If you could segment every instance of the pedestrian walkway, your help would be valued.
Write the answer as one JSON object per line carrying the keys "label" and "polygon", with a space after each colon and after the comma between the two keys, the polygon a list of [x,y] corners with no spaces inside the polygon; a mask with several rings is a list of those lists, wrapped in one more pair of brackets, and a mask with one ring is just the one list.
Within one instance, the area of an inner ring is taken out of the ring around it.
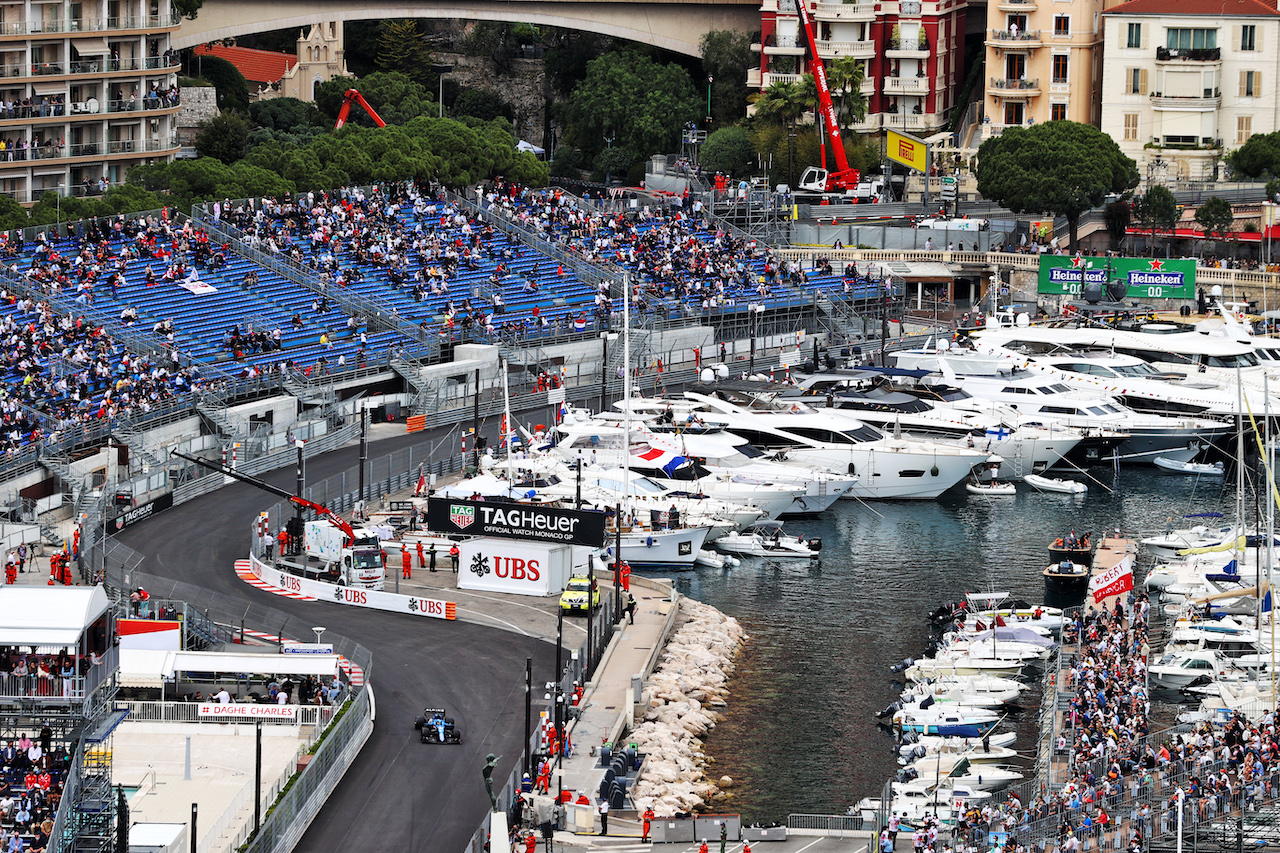
{"label": "pedestrian walkway", "polygon": [[[580,705],[581,713],[569,730],[573,747],[571,756],[562,759],[561,774],[562,790],[587,793],[593,800],[605,771],[598,758],[599,748],[606,743],[617,743],[623,731],[631,727],[637,698],[632,683],[633,675],[648,678],[675,623],[678,608],[669,581],[631,576],[631,592],[637,603],[633,625],[624,618],[597,669],[594,680],[588,683]],[[638,822],[626,820],[624,813],[610,815],[610,830],[632,834],[638,839],[640,835]]]}

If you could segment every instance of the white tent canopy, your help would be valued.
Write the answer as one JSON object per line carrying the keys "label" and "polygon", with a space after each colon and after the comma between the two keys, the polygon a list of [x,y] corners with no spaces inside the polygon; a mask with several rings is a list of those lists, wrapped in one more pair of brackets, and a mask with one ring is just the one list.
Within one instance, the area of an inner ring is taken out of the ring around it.
{"label": "white tent canopy", "polygon": [[521,140],[517,145],[517,150],[531,152],[538,156],[542,156],[546,154],[545,149],[537,146],[527,141]]}
{"label": "white tent canopy", "polygon": [[45,646],[71,647],[76,645],[80,637],[109,608],[109,601],[102,587],[47,587],[5,586],[0,594],[0,645]]}
{"label": "white tent canopy", "polygon": [[297,676],[310,675],[328,678],[337,674],[339,655],[259,654],[247,653],[182,651],[121,648],[119,678],[122,687],[161,687],[166,680],[171,680],[176,672],[265,673]]}

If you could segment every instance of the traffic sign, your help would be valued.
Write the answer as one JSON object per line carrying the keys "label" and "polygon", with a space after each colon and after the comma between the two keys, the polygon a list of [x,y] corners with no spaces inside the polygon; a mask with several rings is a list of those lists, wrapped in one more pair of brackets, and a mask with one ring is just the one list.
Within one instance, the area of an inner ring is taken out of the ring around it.
{"label": "traffic sign", "polygon": [[958,179],[954,177],[945,176],[941,178],[941,196],[944,201],[955,201],[957,197],[958,185]]}

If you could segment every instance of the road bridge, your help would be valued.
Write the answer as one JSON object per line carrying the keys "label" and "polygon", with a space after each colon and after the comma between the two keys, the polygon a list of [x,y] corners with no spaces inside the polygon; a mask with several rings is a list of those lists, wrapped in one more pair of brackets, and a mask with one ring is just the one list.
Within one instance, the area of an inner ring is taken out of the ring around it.
{"label": "road bridge", "polygon": [[463,0],[457,3],[430,0],[411,4],[374,0],[276,0],[270,4],[252,0],[207,0],[194,21],[184,21],[171,40],[175,49],[189,48],[206,42],[281,29],[299,29],[323,21],[351,21],[408,18],[458,19],[474,21],[518,22],[588,31],[647,44],[686,55],[699,56],[698,42],[707,31],[727,29],[748,32],[759,29],[759,3],[752,0],[647,0],[643,2],[588,2],[584,0]]}

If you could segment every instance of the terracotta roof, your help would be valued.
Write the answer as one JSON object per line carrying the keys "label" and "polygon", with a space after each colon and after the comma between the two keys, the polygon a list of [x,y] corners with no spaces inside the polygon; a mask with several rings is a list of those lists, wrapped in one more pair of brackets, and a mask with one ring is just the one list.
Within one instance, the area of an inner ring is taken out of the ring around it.
{"label": "terracotta roof", "polygon": [[1177,17],[1182,16],[1204,16],[1227,17],[1237,16],[1254,17],[1269,17],[1280,16],[1275,3],[1268,3],[1261,0],[1130,0],[1106,10],[1103,15],[1160,15]]}
{"label": "terracotta roof", "polygon": [[295,55],[247,48],[205,44],[197,46],[194,50],[195,54],[211,55],[229,61],[240,71],[247,81],[262,84],[269,84],[279,80],[299,62]]}

